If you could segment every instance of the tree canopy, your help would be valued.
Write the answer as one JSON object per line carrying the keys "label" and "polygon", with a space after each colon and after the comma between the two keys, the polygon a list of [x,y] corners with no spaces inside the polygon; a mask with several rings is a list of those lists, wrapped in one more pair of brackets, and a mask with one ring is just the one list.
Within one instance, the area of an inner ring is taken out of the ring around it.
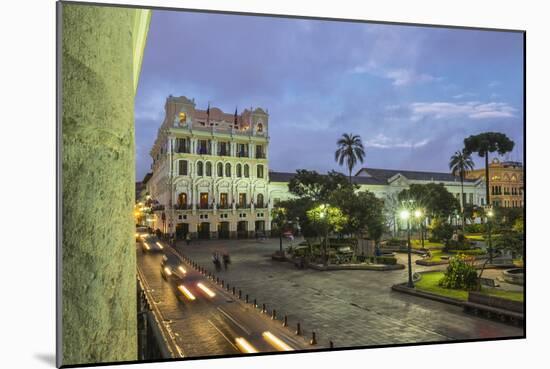
{"label": "tree canopy", "polygon": [[365,153],[362,141],[360,136],[350,133],[348,134],[343,134],[337,142],[338,147],[335,153],[335,161],[337,161],[340,166],[344,165],[345,161],[349,174],[349,182],[352,183],[352,173],[353,169],[358,162],[364,162]]}
{"label": "tree canopy", "polygon": [[486,132],[476,135],[472,135],[465,139],[464,140],[464,152],[467,154],[477,153],[480,157],[484,157],[489,153],[497,152],[498,154],[502,155],[513,150],[514,146],[514,142],[508,138],[505,134],[497,132]]}
{"label": "tree canopy", "polygon": [[411,184],[409,189],[405,189],[400,192],[397,198],[402,202],[407,202],[411,200],[414,202],[414,206],[425,210],[425,215],[432,217],[445,218],[454,214],[460,209],[459,201],[447,190],[443,184],[439,183],[430,183],[428,184]]}
{"label": "tree canopy", "polygon": [[356,189],[356,186],[351,185],[343,174],[333,171],[330,172],[326,175],[321,175],[315,171],[311,171],[302,169],[297,171],[297,173],[289,182],[288,187],[290,192],[295,195],[302,198],[308,198],[315,202],[328,202],[333,191],[352,186]]}

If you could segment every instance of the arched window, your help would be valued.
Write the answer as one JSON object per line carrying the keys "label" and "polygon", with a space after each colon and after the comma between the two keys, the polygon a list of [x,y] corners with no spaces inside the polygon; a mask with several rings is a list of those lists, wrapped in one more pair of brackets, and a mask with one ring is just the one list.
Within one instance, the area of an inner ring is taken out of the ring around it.
{"label": "arched window", "polygon": [[250,165],[246,164],[244,166],[244,176],[245,178],[249,178],[250,174],[249,173],[249,166]]}
{"label": "arched window", "polygon": [[257,195],[257,200],[256,204],[257,208],[263,208],[264,206],[264,197],[261,193]]}
{"label": "arched window", "polygon": [[223,165],[221,162],[217,164],[217,176],[219,177],[223,177]]}
{"label": "arched window", "polygon": [[211,162],[206,162],[206,166],[205,170],[206,172],[206,176],[212,176],[212,166]]}
{"label": "arched window", "polygon": [[183,192],[179,194],[177,200],[177,204],[179,208],[186,208],[187,204],[187,194],[184,192]]}
{"label": "arched window", "polygon": [[241,164],[237,164],[236,169],[236,176],[240,178],[241,176],[242,178],[242,168]]}
{"label": "arched window", "polygon": [[263,125],[262,123],[258,123],[257,126],[257,132],[262,133],[263,131]]}
{"label": "arched window", "polygon": [[264,169],[263,165],[257,165],[257,178],[263,178],[264,176]]}
{"label": "arched window", "polygon": [[203,176],[203,163],[199,161],[198,163],[197,161],[197,176]]}
{"label": "arched window", "polygon": [[225,176],[227,177],[231,177],[231,165],[230,163],[226,163],[225,168]]}

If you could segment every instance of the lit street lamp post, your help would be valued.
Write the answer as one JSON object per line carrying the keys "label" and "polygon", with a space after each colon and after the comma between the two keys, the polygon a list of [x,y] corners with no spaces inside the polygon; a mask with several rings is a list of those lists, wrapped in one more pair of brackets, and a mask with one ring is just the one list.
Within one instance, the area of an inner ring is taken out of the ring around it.
{"label": "lit street lamp post", "polygon": [[410,214],[409,210],[405,210],[407,209],[401,211],[400,216],[402,220],[406,220],[407,222],[407,240],[408,262],[408,281],[407,286],[410,288],[414,288],[414,285],[412,277],[412,271],[411,250],[410,229]]}

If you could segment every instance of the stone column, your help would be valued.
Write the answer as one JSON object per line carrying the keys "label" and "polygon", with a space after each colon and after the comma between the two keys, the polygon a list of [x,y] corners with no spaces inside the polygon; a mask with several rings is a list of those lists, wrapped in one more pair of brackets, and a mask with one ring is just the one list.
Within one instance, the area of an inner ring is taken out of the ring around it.
{"label": "stone column", "polygon": [[137,342],[135,222],[133,216],[135,171],[134,126],[134,97],[151,11],[64,3],[58,3],[58,22],[62,36],[60,80],[62,103],[60,111],[61,167],[61,258],[59,286],[62,294],[60,301],[61,315],[61,329],[58,333],[59,350],[58,365],[81,364],[137,360]]}

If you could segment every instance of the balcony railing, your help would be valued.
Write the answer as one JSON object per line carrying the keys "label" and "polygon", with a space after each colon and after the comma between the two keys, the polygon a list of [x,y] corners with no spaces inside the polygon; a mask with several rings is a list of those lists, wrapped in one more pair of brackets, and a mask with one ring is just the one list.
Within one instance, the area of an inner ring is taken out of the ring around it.
{"label": "balcony railing", "polygon": [[186,210],[191,209],[191,205],[187,204],[176,204],[174,207],[175,210]]}
{"label": "balcony railing", "polygon": [[256,158],[261,159],[265,159],[266,157],[265,153],[263,152],[256,152]]}
{"label": "balcony railing", "polygon": [[230,156],[230,154],[229,150],[218,150],[217,155],[220,156]]}
{"label": "balcony railing", "polygon": [[259,203],[255,205],[255,209],[263,209],[267,208],[267,204],[261,203]]}
{"label": "balcony railing", "polygon": [[237,203],[236,208],[239,209],[249,209],[251,206],[252,205],[248,204]]}
{"label": "balcony railing", "polygon": [[231,205],[229,204],[217,204],[217,208],[220,209],[231,209]]}
{"label": "balcony railing", "polygon": [[238,157],[249,157],[249,156],[248,152],[244,151],[238,151],[237,154]]}
{"label": "balcony railing", "polygon": [[197,209],[205,210],[212,209],[213,209],[213,204],[197,204]]}

